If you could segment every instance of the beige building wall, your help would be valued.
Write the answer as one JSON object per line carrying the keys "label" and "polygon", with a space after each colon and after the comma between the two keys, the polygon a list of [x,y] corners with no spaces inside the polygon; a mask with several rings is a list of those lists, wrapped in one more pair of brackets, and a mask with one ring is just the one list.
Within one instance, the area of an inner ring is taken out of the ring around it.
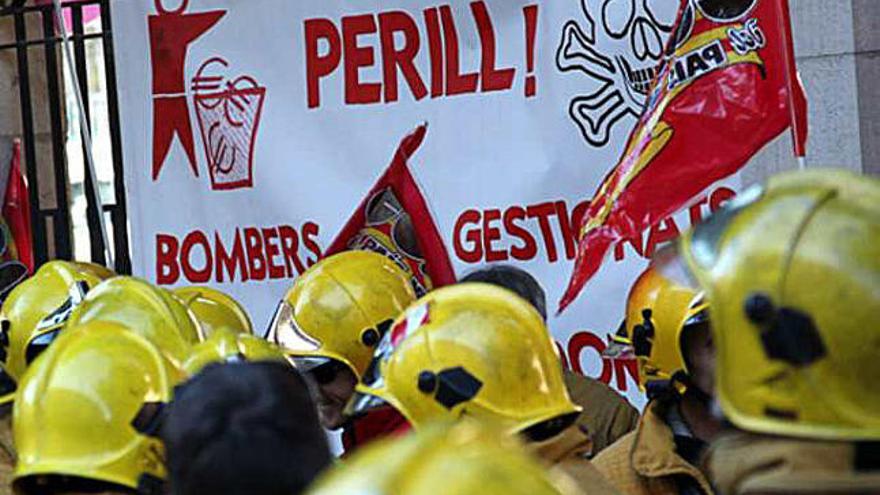
{"label": "beige building wall", "polygon": [[[789,0],[792,11],[796,57],[809,102],[810,133],[806,163],[808,167],[833,166],[874,174],[880,174],[880,74],[880,32],[877,27],[880,16],[880,0]],[[791,136],[787,133],[760,153],[745,171],[746,182],[751,183],[760,181],[775,172],[797,168],[797,161],[792,157]]]}

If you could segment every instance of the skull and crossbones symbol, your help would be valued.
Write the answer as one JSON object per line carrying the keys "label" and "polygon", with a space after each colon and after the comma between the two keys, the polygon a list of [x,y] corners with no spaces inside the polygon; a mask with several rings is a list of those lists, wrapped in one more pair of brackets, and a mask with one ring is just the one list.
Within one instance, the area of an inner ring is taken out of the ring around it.
{"label": "skull and crossbones symbol", "polygon": [[585,30],[576,20],[569,20],[564,26],[556,60],[558,69],[563,72],[575,71],[584,74],[598,83],[598,89],[588,94],[576,96],[570,103],[569,112],[585,139],[591,146],[602,147],[608,143],[613,127],[626,116],[638,117],[646,101],[650,85],[662,60],[664,47],[675,23],[679,0],[581,0],[581,7],[586,19]]}
{"label": "skull and crossbones symbol", "polygon": [[[637,119],[645,106],[652,83],[663,61],[664,53],[675,26],[683,0],[580,0],[581,8],[586,20],[585,25],[571,19],[564,25],[556,61],[558,71],[582,73],[593,80],[597,88],[591,92],[576,96],[570,103],[569,114],[580,130],[585,140],[594,147],[602,147],[608,144],[614,126],[628,115]],[[676,47],[687,41],[691,33],[697,13],[716,22],[729,22],[740,19],[753,9],[758,0],[685,0],[681,21],[671,47]]]}

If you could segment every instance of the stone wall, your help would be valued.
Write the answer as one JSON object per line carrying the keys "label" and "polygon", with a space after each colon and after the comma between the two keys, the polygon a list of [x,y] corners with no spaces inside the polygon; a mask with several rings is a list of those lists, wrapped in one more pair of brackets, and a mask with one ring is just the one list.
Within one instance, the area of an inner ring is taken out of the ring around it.
{"label": "stone wall", "polygon": [[[790,0],[797,62],[809,101],[810,135],[806,162],[808,167],[833,166],[880,175],[880,86],[877,82],[880,77],[880,33],[875,29],[880,15],[880,0]],[[778,171],[797,168],[797,162],[792,155],[790,134],[786,133],[760,153],[745,171],[746,183],[757,182]]]}

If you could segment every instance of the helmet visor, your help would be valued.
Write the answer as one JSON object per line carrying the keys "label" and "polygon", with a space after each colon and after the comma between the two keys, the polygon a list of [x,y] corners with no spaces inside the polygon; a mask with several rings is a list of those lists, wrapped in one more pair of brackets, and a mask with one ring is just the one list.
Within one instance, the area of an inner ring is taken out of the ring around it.
{"label": "helmet visor", "polygon": [[634,347],[631,341],[619,337],[615,337],[611,339],[606,348],[602,353],[602,357],[619,360],[635,359]]}
{"label": "helmet visor", "polygon": [[33,338],[28,344],[26,350],[26,363],[29,365],[40,355],[56,340],[62,329],[61,326],[55,329],[41,334]]}
{"label": "helmet visor", "polygon": [[289,359],[297,370],[306,373],[316,369],[331,362],[330,358],[318,356],[291,356]]}
{"label": "helmet visor", "polygon": [[40,332],[44,332],[58,329],[66,323],[75,309],[82,303],[88,290],[88,285],[82,280],[71,285],[68,292],[68,297],[64,303],[37,323],[35,331]]}
{"label": "helmet visor", "polygon": [[384,408],[389,406],[388,402],[377,395],[367,392],[364,388],[359,386],[352,397],[349,401],[343,414],[349,418],[361,416],[375,410]]}
{"label": "helmet visor", "polygon": [[374,352],[371,362],[364,374],[361,382],[366,386],[373,389],[377,389],[384,386],[384,379],[383,372],[384,364],[389,360],[394,348],[391,331],[386,331],[382,337]]}
{"label": "helmet visor", "polygon": [[376,348],[371,362],[364,374],[361,383],[357,387],[355,394],[349,402],[345,412],[349,416],[356,416],[364,414],[372,410],[382,408],[388,405],[387,401],[372,392],[383,388],[385,383],[383,372],[385,364],[389,360],[394,348],[391,331],[386,331]]}
{"label": "helmet visor", "polygon": [[702,223],[693,228],[692,232],[677,242],[657,250],[652,261],[662,275],[679,285],[699,292],[701,285],[694,269],[708,271],[715,267],[719,257],[723,238],[732,223],[745,208],[759,200],[763,194],[763,187],[753,186],[731,200]]}
{"label": "helmet visor", "polygon": [[287,352],[295,356],[299,353],[305,353],[308,355],[319,350],[322,346],[322,342],[316,338],[312,337],[299,327],[294,317],[293,309],[289,303],[282,301],[279,305],[273,318],[266,338],[271,342],[281,347]]}
{"label": "helmet visor", "polygon": [[621,323],[616,333],[608,336],[608,344],[606,348],[602,353],[602,358],[619,359],[635,359],[634,349],[632,341],[626,329],[626,322],[624,319]]}

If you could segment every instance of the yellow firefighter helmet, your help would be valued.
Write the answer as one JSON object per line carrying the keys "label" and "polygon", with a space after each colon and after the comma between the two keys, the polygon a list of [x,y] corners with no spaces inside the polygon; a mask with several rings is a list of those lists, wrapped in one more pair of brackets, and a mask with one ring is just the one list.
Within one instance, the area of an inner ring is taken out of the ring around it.
{"label": "yellow firefighter helmet", "polygon": [[58,336],[73,311],[83,300],[87,292],[104,280],[115,276],[113,272],[103,267],[89,263],[61,261],[50,261],[41,266],[33,276],[19,284],[4,301],[0,315],[0,364],[8,381],[3,387],[5,392],[0,396],[0,404],[10,402],[14,396],[15,385],[31,362],[45,350]]}
{"label": "yellow firefighter helmet", "polygon": [[228,329],[220,329],[212,333],[205,341],[194,346],[189,356],[182,366],[189,375],[194,375],[210,364],[215,363],[246,361],[286,361],[286,356],[280,348],[258,337],[248,334],[234,332]]}
{"label": "yellow firefighter helmet", "polygon": [[330,360],[336,360],[348,366],[357,377],[361,377],[369,364],[375,348],[394,320],[415,298],[408,276],[393,261],[382,255],[365,251],[349,251],[326,258],[312,267],[298,278],[283,299],[271,324],[268,339],[284,348],[302,371],[307,371]]}
{"label": "yellow firefighter helmet", "polygon": [[22,379],[13,414],[14,441],[19,455],[12,481],[17,493],[44,493],[39,487],[67,478],[90,480],[148,492],[158,489],[165,474],[163,446],[156,436],[162,406],[171,399],[173,387],[184,378],[183,371],[178,368],[148,340],[118,323],[96,321],[68,329],[27,372]]}
{"label": "yellow firefighter helmet", "polygon": [[763,433],[845,440],[880,440],[880,336],[875,318],[880,312],[880,182],[845,171],[817,170],[775,176],[763,187],[746,191],[684,237],[678,247],[680,257],[665,261],[667,273],[689,275],[704,288],[712,307],[712,324],[717,352],[717,394],[722,408],[731,421],[743,429]]}
{"label": "yellow firefighter helmet", "polygon": [[138,278],[121,276],[104,281],[89,292],[83,301],[74,311],[68,323],[72,326],[95,321],[115,322],[127,327],[150,340],[178,366],[189,356],[192,346],[202,340],[201,331],[194,317],[181,301],[166,290],[152,285]]}
{"label": "yellow firefighter helmet", "polygon": [[227,294],[213,288],[201,286],[188,286],[172,290],[173,294],[180,299],[184,304],[194,315],[201,328],[204,337],[208,338],[216,331],[224,329],[239,333],[253,334],[253,325],[245,310],[237,301]]}
{"label": "yellow firefighter helmet", "polygon": [[464,283],[435,290],[417,301],[400,316],[377,349],[376,356],[357,391],[349,412],[355,414],[375,407],[383,401],[395,407],[418,429],[431,421],[468,416],[480,418],[501,424],[510,432],[522,432],[532,439],[542,439],[552,436],[571,424],[581,410],[570,399],[563,380],[561,364],[554,344],[540,315],[528,302],[506,289],[482,283]]}
{"label": "yellow firefighter helmet", "polygon": [[326,473],[307,494],[312,495],[357,495],[367,493],[374,495],[432,495],[441,492],[446,495],[468,495],[476,493],[487,495],[557,495],[578,493],[570,480],[557,473],[551,474],[527,454],[522,445],[516,439],[484,424],[468,421],[455,424],[437,423],[417,433],[393,440],[385,440],[356,453],[352,459]]}
{"label": "yellow firefighter helmet", "polygon": [[639,385],[642,390],[652,392],[654,388],[667,389],[671,386],[685,385],[688,367],[681,337],[688,327],[708,323],[708,305],[700,293],[684,285],[677,284],[660,273],[654,266],[649,266],[633,284],[628,297],[626,311],[626,322],[627,334],[638,363]]}

